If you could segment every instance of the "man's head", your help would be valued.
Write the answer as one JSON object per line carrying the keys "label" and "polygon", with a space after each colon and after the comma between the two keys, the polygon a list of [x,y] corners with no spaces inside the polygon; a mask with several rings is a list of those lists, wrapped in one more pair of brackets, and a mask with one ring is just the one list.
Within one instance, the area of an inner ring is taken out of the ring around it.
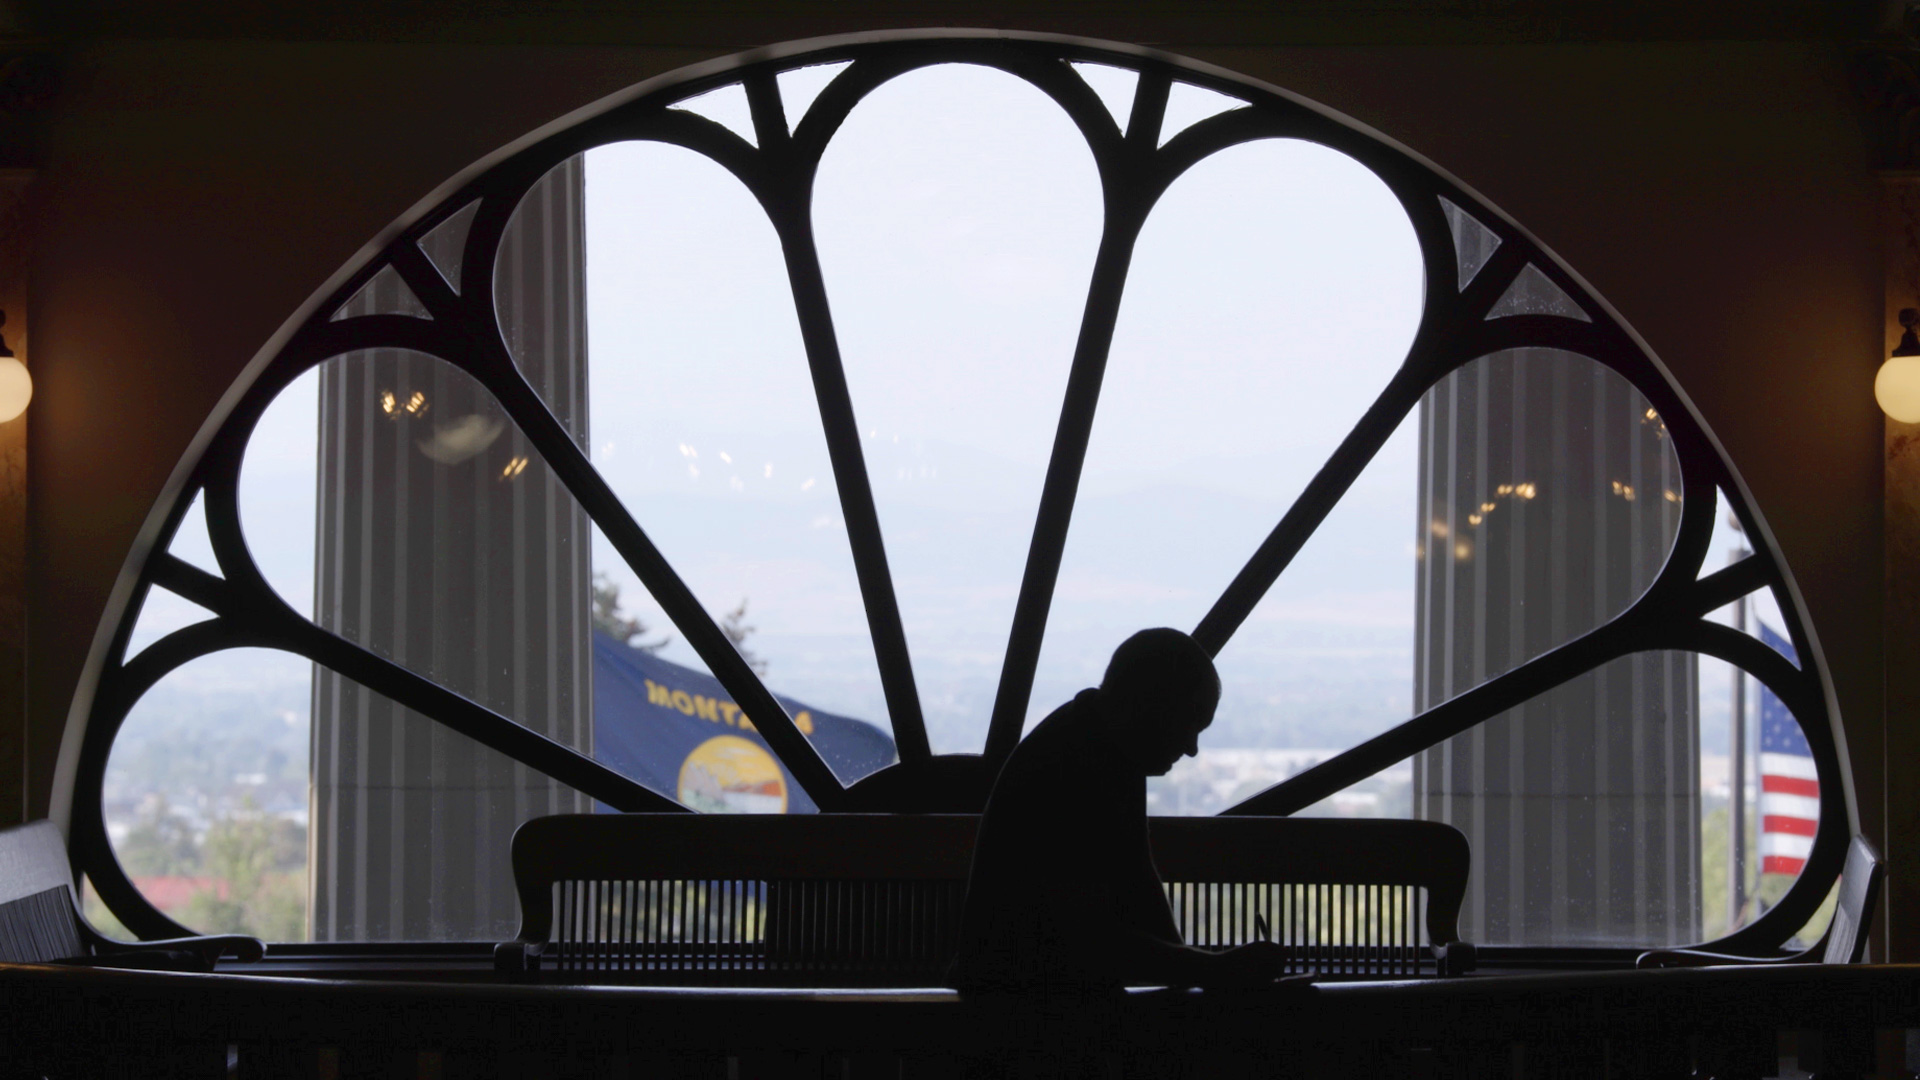
{"label": "man's head", "polygon": [[1102,707],[1115,729],[1122,752],[1148,775],[1163,775],[1182,757],[1196,752],[1198,736],[1211,722],[1220,697],[1220,680],[1210,657],[1189,635],[1174,629],[1160,628],[1137,632],[1116,648],[1099,688]]}

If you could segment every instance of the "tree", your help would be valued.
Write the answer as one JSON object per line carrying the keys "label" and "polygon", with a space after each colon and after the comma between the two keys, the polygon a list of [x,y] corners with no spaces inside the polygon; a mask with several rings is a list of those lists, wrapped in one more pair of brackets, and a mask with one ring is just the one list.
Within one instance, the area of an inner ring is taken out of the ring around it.
{"label": "tree", "polygon": [[769,663],[755,654],[745,643],[757,628],[745,622],[748,604],[748,599],[744,597],[737,608],[723,616],[720,627],[742,658],[754,672],[764,678],[769,670]]}
{"label": "tree", "polygon": [[212,823],[204,843],[205,868],[213,886],[196,893],[184,907],[182,922],[204,932],[249,934],[269,940],[296,941],[306,938],[305,830],[298,825],[261,812],[248,795],[237,809]]}
{"label": "tree", "polygon": [[670,643],[671,638],[664,636],[653,642],[640,641],[651,631],[639,618],[623,616],[620,612],[620,588],[603,572],[594,572],[590,586],[591,598],[591,619],[593,628],[631,647],[650,653],[656,652]]}

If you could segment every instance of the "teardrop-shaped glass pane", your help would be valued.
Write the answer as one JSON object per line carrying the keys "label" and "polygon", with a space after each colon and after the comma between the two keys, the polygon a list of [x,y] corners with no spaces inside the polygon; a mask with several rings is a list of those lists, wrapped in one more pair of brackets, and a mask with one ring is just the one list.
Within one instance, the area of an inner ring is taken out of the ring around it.
{"label": "teardrop-shaped glass pane", "polygon": [[292,384],[261,419],[242,463],[242,526],[269,582],[295,610],[310,612],[318,626],[583,752],[592,748],[590,604],[586,516],[494,400],[472,377],[438,359],[402,350],[369,350],[327,360],[303,382]]}
{"label": "teardrop-shaped glass pane", "polygon": [[[1747,923],[1781,897],[1800,871],[1818,820],[1818,781],[1800,727],[1771,694],[1746,699],[1748,740],[1742,765],[1729,769],[1729,686],[1732,668],[1686,652],[1647,652],[1621,658],[1548,692],[1414,758],[1414,816],[1450,822],[1466,833],[1475,855],[1460,926],[1463,937],[1485,944],[1685,946]],[[1732,775],[1741,775],[1746,825],[1736,852],[1729,825]],[[1801,774],[1793,794],[1767,802],[1768,791]],[[1762,712],[1776,721],[1772,736],[1758,730]]]}
{"label": "teardrop-shaped glass pane", "polygon": [[[1384,183],[1350,158],[1312,143],[1272,140],[1233,147],[1198,164],[1163,196],[1138,241],[1111,351],[1028,713],[1035,720],[1099,677],[1113,648],[1136,629],[1164,625],[1191,631],[1400,366],[1421,316],[1421,255],[1408,218]],[[1414,502],[1409,488],[1390,527],[1391,549],[1403,549]]]}
{"label": "teardrop-shaped glass pane", "polygon": [[781,72],[776,78],[783,105],[783,109],[790,131],[798,128],[808,110],[819,95],[851,62],[843,61],[834,63],[810,65]]}
{"label": "teardrop-shaped glass pane", "polygon": [[674,108],[686,110],[719,123],[750,144],[757,145],[750,105],[744,88],[741,84],[733,83],[679,102]]}
{"label": "teardrop-shaped glass pane", "polygon": [[274,941],[490,941],[512,936],[519,920],[508,851],[514,829],[531,817],[591,809],[581,794],[300,657],[264,649],[237,649],[196,659],[166,676],[135,705],[116,739],[106,772],[104,806],[117,857],[150,902],[197,932],[249,933]]}
{"label": "teardrop-shaped glass pane", "polygon": [[426,308],[392,266],[383,267],[337,310],[331,318],[335,321],[353,317],[373,315],[399,315],[427,319],[431,317]]}
{"label": "teardrop-shaped glass pane", "polygon": [[1073,63],[1072,67],[1102,101],[1122,135],[1128,128],[1134,98],[1139,80],[1139,73],[1129,69],[1094,63]]}
{"label": "teardrop-shaped glass pane", "polygon": [[214,618],[213,612],[164,588],[155,586],[149,589],[129,637],[124,653],[125,658],[132,659],[148,646],[169,634],[190,625]]}
{"label": "teardrop-shaped glass pane", "polygon": [[1163,146],[1174,137],[1198,122],[1227,111],[1247,106],[1246,101],[1188,83],[1174,82],[1170,88],[1160,131],[1159,145]]}
{"label": "teardrop-shaped glass pane", "polygon": [[1464,291],[1499,246],[1502,239],[1469,214],[1442,196],[1439,200],[1451,232],[1456,253],[1458,290]]}
{"label": "teardrop-shaped glass pane", "polygon": [[467,235],[480,204],[476,199],[451,215],[420,238],[419,246],[455,294],[461,291],[461,271]]}
{"label": "teardrop-shaped glass pane", "polygon": [[1058,106],[1028,82],[977,66],[945,65],[910,72],[877,89],[855,109],[825,152],[815,189],[816,233],[851,397],[934,750],[976,752],[983,742],[1077,334],[1101,222],[1100,184],[1084,140]]}
{"label": "teardrop-shaped glass pane", "polygon": [[1549,315],[1590,322],[1590,318],[1578,304],[1531,263],[1524,267],[1506,291],[1489,312],[1487,319],[1524,315]]}
{"label": "teardrop-shaped glass pane", "polygon": [[1422,399],[1419,479],[1413,506],[1420,533],[1416,576],[1414,710],[1430,708],[1608,622],[1639,598],[1663,566],[1677,534],[1682,505],[1654,493],[1681,489],[1679,462],[1658,424],[1644,423],[1650,403],[1617,373],[1575,353],[1522,348],[1481,358],[1443,379]]}
{"label": "teardrop-shaped glass pane", "polygon": [[236,649],[197,658],[166,675],[137,702],[117,732],[103,778],[102,809],[119,864],[152,904],[175,919],[200,932],[253,934],[275,942],[308,940],[309,764],[312,663],[303,658],[266,649]]}
{"label": "teardrop-shaped glass pane", "polygon": [[206,521],[204,502],[204,491],[197,491],[175,532],[167,548],[169,554],[214,575],[222,574],[214,553]]}

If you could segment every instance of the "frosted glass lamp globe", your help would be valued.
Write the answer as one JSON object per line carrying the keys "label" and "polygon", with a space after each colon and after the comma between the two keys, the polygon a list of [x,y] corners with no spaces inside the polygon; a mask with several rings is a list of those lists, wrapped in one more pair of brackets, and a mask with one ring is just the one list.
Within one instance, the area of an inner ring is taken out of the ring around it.
{"label": "frosted glass lamp globe", "polygon": [[9,356],[0,357],[0,422],[10,421],[23,413],[32,397],[32,382],[26,366],[19,359]]}
{"label": "frosted glass lamp globe", "polygon": [[1878,404],[1889,417],[1904,423],[1920,423],[1920,355],[1892,357],[1881,366],[1875,380],[1874,391]]}

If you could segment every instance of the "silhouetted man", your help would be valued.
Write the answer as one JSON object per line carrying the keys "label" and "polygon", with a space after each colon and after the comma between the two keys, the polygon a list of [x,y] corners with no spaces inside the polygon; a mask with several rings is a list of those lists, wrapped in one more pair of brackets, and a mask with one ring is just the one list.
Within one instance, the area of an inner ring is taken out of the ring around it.
{"label": "silhouetted man", "polygon": [[1138,632],[1116,649],[1099,688],[1083,691],[1040,723],[1014,750],[999,775],[985,809],[974,854],[953,981],[962,990],[1110,993],[1126,985],[1258,985],[1282,974],[1281,949],[1265,941],[1218,953],[1184,945],[1150,854],[1146,808],[1146,777],[1165,774],[1181,757],[1196,753],[1198,736],[1211,722],[1221,690],[1211,659],[1187,634],[1164,628]]}

